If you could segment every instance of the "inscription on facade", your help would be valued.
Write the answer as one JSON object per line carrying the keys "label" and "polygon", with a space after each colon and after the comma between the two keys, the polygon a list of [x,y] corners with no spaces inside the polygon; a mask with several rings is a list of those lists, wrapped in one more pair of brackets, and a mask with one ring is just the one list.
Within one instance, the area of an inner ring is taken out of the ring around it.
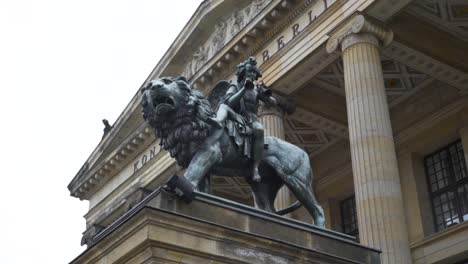
{"label": "inscription on facade", "polygon": [[150,161],[155,158],[155,156],[159,153],[161,148],[160,148],[159,144],[154,144],[154,145],[147,149],[134,160],[133,167],[133,173],[135,173],[140,169],[146,164]]}
{"label": "inscription on facade", "polygon": [[267,45],[267,46],[261,53],[256,56],[258,61],[261,63],[265,63],[267,61],[276,53],[282,49],[299,35],[302,31],[306,29],[314,23],[320,15],[324,13],[327,9],[331,7],[337,0],[318,0],[313,4],[305,14],[295,20],[293,24],[282,32],[276,40]]}

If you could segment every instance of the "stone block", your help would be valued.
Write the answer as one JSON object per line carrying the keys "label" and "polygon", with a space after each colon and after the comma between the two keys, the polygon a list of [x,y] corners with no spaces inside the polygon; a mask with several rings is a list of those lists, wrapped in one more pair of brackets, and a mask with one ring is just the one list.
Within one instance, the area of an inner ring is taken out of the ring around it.
{"label": "stone block", "polygon": [[380,252],[356,243],[353,237],[273,214],[214,196],[197,192],[194,202],[188,204],[161,189],[157,189],[124,215],[93,238],[96,243],[70,263],[274,263],[282,264],[291,263],[380,263]]}

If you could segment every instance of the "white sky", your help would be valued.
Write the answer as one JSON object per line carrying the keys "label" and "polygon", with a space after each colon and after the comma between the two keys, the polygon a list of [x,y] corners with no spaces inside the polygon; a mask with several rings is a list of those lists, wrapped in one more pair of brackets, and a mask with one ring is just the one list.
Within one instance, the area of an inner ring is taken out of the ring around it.
{"label": "white sky", "polygon": [[88,202],[71,197],[66,187],[101,139],[103,126],[100,119],[106,118],[113,123],[199,5],[202,0],[40,0],[0,0],[0,143],[1,178],[0,183],[0,262],[5,264],[16,263],[68,263],[86,248],[80,246],[81,234],[85,229],[84,215],[87,211]]}

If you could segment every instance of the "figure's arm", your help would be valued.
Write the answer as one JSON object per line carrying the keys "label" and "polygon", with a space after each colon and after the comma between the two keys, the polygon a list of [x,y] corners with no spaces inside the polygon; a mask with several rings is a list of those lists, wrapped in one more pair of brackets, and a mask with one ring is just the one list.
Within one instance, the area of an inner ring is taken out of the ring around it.
{"label": "figure's arm", "polygon": [[240,104],[240,101],[244,95],[246,91],[245,87],[243,87],[237,92],[236,93],[236,88],[237,87],[234,86],[230,87],[227,93],[225,94],[229,96],[227,100],[226,99],[225,104],[234,109],[235,108]]}
{"label": "figure's arm", "polygon": [[276,100],[272,95],[272,91],[271,89],[267,89],[265,85],[261,84],[262,85],[258,85],[258,99],[260,100],[269,106],[275,106],[277,105],[277,101]]}

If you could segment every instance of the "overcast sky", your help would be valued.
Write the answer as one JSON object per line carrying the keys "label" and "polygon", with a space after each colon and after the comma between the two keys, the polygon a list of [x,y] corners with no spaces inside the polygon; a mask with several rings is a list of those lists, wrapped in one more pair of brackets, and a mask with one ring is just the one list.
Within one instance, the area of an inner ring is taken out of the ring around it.
{"label": "overcast sky", "polygon": [[1,162],[0,201],[0,263],[42,263],[47,264],[68,263],[86,248],[80,246],[81,234],[85,229],[84,215],[88,208],[88,202],[71,197],[66,187],[101,139],[103,126],[100,119],[107,118],[112,124],[125,107],[199,5],[201,0],[21,0],[0,0],[0,122],[0,158]]}

